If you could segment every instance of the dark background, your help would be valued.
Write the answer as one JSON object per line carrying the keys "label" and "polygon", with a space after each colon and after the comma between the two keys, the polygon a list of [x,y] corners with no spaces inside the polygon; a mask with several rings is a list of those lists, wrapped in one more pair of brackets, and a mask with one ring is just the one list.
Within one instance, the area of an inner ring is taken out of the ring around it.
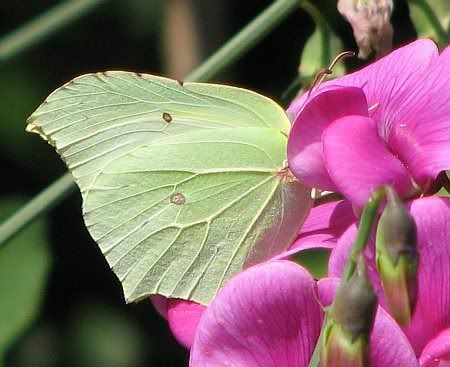
{"label": "dark background", "polygon": [[[53,258],[53,262],[41,311],[37,319],[10,348],[7,359],[7,366],[183,366],[187,365],[188,354],[172,337],[164,320],[156,312],[148,300],[132,305],[125,305],[120,285],[84,226],[81,215],[81,198],[77,191],[49,213],[49,240]],[[129,70],[159,74],[165,73],[168,60],[164,57],[165,7],[167,0],[110,0],[76,22],[60,31],[35,47],[0,65],[0,188],[2,195],[17,193],[33,196],[65,172],[65,168],[55,152],[35,135],[25,133],[25,120],[50,92],[74,77],[84,73],[110,69]],[[296,76],[301,50],[314,26],[308,15],[299,9],[255,48],[215,80],[249,88],[278,100],[282,92]],[[248,22],[271,2],[267,0],[196,0],[191,3],[200,40],[198,58],[203,59]],[[53,5],[56,1],[17,0],[0,2],[0,34],[5,34]],[[333,28],[343,39],[346,49],[356,50],[350,27],[337,13],[334,0],[315,2],[326,14]],[[415,37],[405,2],[397,0],[393,20],[395,35],[394,44],[398,45]],[[109,362],[98,353],[103,348],[111,354]],[[358,66],[359,60],[350,60],[350,68]]]}

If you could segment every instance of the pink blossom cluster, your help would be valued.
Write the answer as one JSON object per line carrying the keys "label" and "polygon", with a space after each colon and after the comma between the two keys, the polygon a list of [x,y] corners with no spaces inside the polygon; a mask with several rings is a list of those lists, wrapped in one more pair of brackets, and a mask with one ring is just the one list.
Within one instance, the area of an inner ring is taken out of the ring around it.
{"label": "pink blossom cluster", "polygon": [[[298,238],[288,252],[262,264],[251,267],[231,279],[208,307],[181,300],[154,298],[154,302],[165,317],[178,340],[190,350],[190,366],[307,367],[317,344],[324,317],[324,307],[331,304],[356,234],[360,210],[374,189],[388,185],[394,188],[402,198],[409,213],[415,221],[417,233],[417,249],[420,260],[417,275],[417,297],[414,313],[408,326],[400,326],[389,313],[375,261],[375,242],[370,238],[365,251],[369,278],[378,297],[378,306],[370,339],[370,367],[403,366],[450,367],[450,198],[434,195],[447,179],[444,172],[450,169],[450,46],[440,54],[432,40],[418,40],[393,52],[362,70],[325,83],[294,101],[287,111],[293,122],[288,144],[288,161],[293,174],[302,182],[314,188],[339,193],[344,199],[314,207],[305,222]],[[293,252],[323,247],[331,251],[327,278],[317,280],[305,269],[288,258]]]}

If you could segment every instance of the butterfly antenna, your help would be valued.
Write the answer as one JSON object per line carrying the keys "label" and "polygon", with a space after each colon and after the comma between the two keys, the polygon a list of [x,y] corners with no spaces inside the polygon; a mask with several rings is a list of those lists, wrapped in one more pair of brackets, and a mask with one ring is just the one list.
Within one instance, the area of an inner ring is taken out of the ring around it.
{"label": "butterfly antenna", "polygon": [[337,63],[338,62],[344,58],[353,57],[357,54],[356,53],[352,51],[345,51],[337,55],[328,67],[328,68],[323,69],[318,72],[315,77],[311,87],[308,93],[308,97],[312,92],[312,91],[318,89],[325,79],[327,75],[328,75],[332,74],[332,70]]}

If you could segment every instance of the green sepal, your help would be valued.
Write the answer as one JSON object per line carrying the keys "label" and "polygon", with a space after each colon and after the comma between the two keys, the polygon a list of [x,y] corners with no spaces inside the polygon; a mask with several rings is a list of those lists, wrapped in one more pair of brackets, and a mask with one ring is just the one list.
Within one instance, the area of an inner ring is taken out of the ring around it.
{"label": "green sepal", "polygon": [[369,339],[367,335],[360,335],[355,338],[349,333],[343,329],[342,325],[331,321],[326,327],[323,340],[323,345],[320,358],[320,367],[366,367],[369,355]]}
{"label": "green sepal", "polygon": [[385,299],[390,313],[395,320],[402,326],[407,326],[410,322],[413,314],[417,296],[417,284],[416,280],[418,265],[418,259],[410,259],[405,255],[401,255],[396,264],[384,253],[377,246],[376,262],[383,288]]}

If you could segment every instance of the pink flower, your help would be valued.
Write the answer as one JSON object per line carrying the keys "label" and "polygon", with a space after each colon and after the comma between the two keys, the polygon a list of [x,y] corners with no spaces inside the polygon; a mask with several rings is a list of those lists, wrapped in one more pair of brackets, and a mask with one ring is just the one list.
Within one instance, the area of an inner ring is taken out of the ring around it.
{"label": "pink flower", "polygon": [[[248,269],[231,280],[208,308],[183,301],[169,300],[169,323],[173,332],[185,346],[191,347],[191,366],[223,366],[227,365],[264,366],[306,366],[316,343],[322,320],[322,309],[316,301],[318,297],[323,305],[330,305],[350,247],[355,237],[356,227],[354,222],[345,232],[344,229],[352,219],[352,210],[348,202],[342,201],[316,207],[307,221],[307,230],[301,238],[307,242],[307,233],[319,241],[323,238],[326,247],[331,247],[339,235],[344,232],[332,254],[329,271],[331,278],[320,280],[317,284],[303,268],[286,260],[271,261]],[[407,204],[417,224],[420,261],[416,312],[409,327],[404,328],[404,334],[383,308],[379,308],[371,341],[372,367],[392,365],[407,366],[418,366],[418,359],[423,367],[443,367],[445,360],[450,359],[450,244],[450,198],[429,197],[413,201]],[[367,250],[369,273],[383,307],[385,303],[374,262],[374,245],[372,241]],[[306,244],[303,249],[311,248]]]}
{"label": "pink flower", "polygon": [[[316,248],[333,249],[340,237],[348,227],[357,220],[353,213],[351,203],[346,200],[340,200],[315,207],[311,209],[303,225],[298,237],[288,250],[279,255],[275,256],[272,260],[282,260],[287,259],[292,255],[301,251],[314,249]],[[152,296],[150,298],[155,308],[161,316],[167,320],[169,328],[174,336],[181,345],[188,349],[192,346],[197,329],[199,321],[207,307],[194,302],[183,300],[167,298],[162,296]]]}
{"label": "pink flower", "polygon": [[[268,367],[307,367],[315,347],[322,325],[323,313],[318,297],[325,306],[332,302],[338,279],[323,279],[317,284],[307,271],[295,263],[284,260],[266,262],[248,269],[234,277],[218,294],[214,301],[209,305],[201,318],[191,351],[190,367],[225,366]],[[371,367],[402,366],[417,366],[417,360],[409,343],[399,327],[383,309],[379,308],[376,317],[371,339]]]}
{"label": "pink flower", "polygon": [[[298,251],[308,250],[316,248],[333,249],[342,234],[356,219],[351,209],[351,204],[345,200],[325,204],[311,209],[303,225],[298,237],[288,250],[279,255],[275,256],[272,260],[289,258],[293,254],[300,252]],[[150,298],[155,308],[161,316],[167,320],[168,325],[174,336],[181,345],[188,349],[192,346],[200,318],[207,307],[194,302],[177,299],[168,298],[161,296],[152,296]]]}
{"label": "pink flower", "polygon": [[[273,258],[273,260],[280,259],[287,259],[290,255],[304,250],[308,250],[316,248],[333,249],[342,234],[356,219],[351,209],[351,205],[347,200],[342,200],[337,202],[328,203],[311,209],[304,223],[297,239],[291,246],[289,250]],[[167,298],[162,296],[152,296],[150,298],[155,308],[161,316],[167,320],[168,325],[174,336],[181,345],[188,349],[191,348],[197,329],[199,321],[206,307],[197,303],[183,300]]]}
{"label": "pink flower", "polygon": [[291,170],[296,177],[310,186],[325,190],[340,192],[358,206],[363,206],[374,188],[389,184],[403,197],[411,197],[430,190],[439,173],[450,168],[450,46],[439,56],[436,46],[429,40],[418,40],[393,52],[387,56],[359,71],[323,84],[308,97],[304,96],[295,101],[288,110],[294,121],[288,144],[288,158]]}
{"label": "pink flower", "polygon": [[351,203],[346,200],[340,200],[313,207],[310,211],[302,227],[298,237],[291,246],[289,250],[297,252],[301,250],[306,250],[316,248],[325,248],[332,249],[341,235],[351,224],[355,222],[356,217],[353,213]]}
{"label": "pink flower", "polygon": [[[411,324],[403,329],[423,367],[441,367],[449,365],[450,357],[450,198],[436,197],[430,197],[415,200],[407,204],[417,226],[417,235],[419,256],[418,285],[417,302]],[[356,234],[356,226],[352,224],[340,239],[331,256],[329,266],[329,275],[339,277],[344,269],[345,262]],[[379,276],[375,270],[374,245],[373,240],[368,246],[366,253],[370,270],[369,275],[377,291],[381,306],[385,304]]]}
{"label": "pink flower", "polygon": [[156,295],[150,297],[152,304],[160,315],[167,320],[169,328],[176,339],[183,347],[190,349],[192,345],[197,329],[199,320],[207,307],[195,302],[172,298],[167,298],[163,296]]}

